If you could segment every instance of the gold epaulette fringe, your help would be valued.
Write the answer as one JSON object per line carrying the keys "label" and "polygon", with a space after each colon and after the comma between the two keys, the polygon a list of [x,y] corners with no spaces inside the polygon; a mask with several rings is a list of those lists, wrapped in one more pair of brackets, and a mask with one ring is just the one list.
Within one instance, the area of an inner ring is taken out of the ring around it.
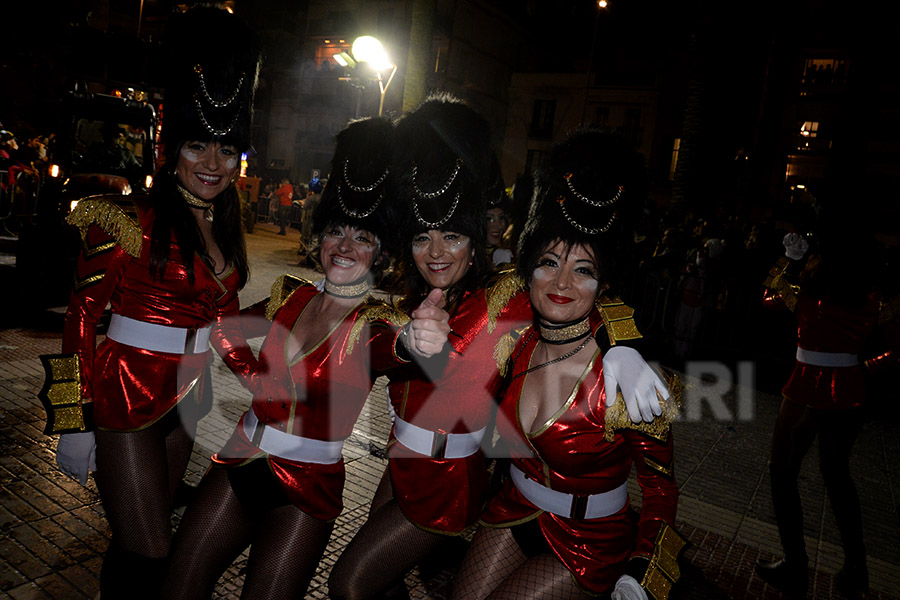
{"label": "gold epaulette fringe", "polygon": [[285,274],[276,279],[271,287],[269,301],[266,307],[265,317],[272,322],[277,311],[287,300],[295,290],[304,285],[314,285],[311,281],[291,275]]}
{"label": "gold epaulette fringe", "polygon": [[498,341],[495,347],[493,355],[496,362],[499,374],[504,378],[507,374],[507,367],[509,359],[518,340],[521,336],[531,325],[527,325],[515,329],[503,335]]}
{"label": "gold epaulette fringe", "polygon": [[502,275],[486,292],[487,296],[487,307],[488,319],[487,332],[490,333],[496,328],[499,315],[513,297],[519,292],[525,289],[525,282],[516,274],[514,270],[509,270]]}
{"label": "gold epaulette fringe", "polygon": [[675,373],[665,375],[669,392],[669,398],[665,400],[660,399],[662,414],[656,417],[653,421],[634,423],[629,416],[623,395],[619,392],[613,405],[607,408],[605,416],[605,440],[612,442],[617,430],[630,429],[639,431],[661,441],[666,439],[672,423],[681,409],[684,385],[679,377]]}
{"label": "gold epaulette fringe", "polygon": [[346,352],[347,356],[351,354],[356,343],[359,339],[362,331],[365,326],[371,322],[380,321],[389,323],[399,328],[410,322],[410,319],[408,315],[395,307],[385,302],[376,300],[371,300],[359,312],[356,319],[351,328],[347,343]]}
{"label": "gold epaulette fringe", "polygon": [[142,244],[142,231],[140,225],[121,208],[108,197],[104,196],[93,196],[80,200],[74,211],[66,219],[68,223],[78,227],[83,239],[86,239],[90,225],[95,224],[109,235],[115,238],[120,247],[128,254],[136,258],[140,256]]}
{"label": "gold epaulette fringe", "polygon": [[617,342],[641,339],[642,335],[639,331],[634,320],[634,309],[627,305],[618,297],[600,296],[595,303],[596,309],[601,313],[611,346],[615,346]]}
{"label": "gold epaulette fringe", "polygon": [[657,535],[649,564],[640,584],[654,600],[667,600],[673,586],[677,582],[681,575],[678,559],[687,542],[675,529],[664,522]]}
{"label": "gold epaulette fringe", "polygon": [[879,310],[879,324],[883,325],[897,320],[900,315],[900,296],[896,296],[896,297],[882,301]]}
{"label": "gold epaulette fringe", "polygon": [[763,285],[779,294],[788,309],[792,311],[796,308],[800,287],[790,283],[784,276],[787,269],[791,262],[787,257],[780,257],[775,264],[770,270],[766,279],[764,280]]}

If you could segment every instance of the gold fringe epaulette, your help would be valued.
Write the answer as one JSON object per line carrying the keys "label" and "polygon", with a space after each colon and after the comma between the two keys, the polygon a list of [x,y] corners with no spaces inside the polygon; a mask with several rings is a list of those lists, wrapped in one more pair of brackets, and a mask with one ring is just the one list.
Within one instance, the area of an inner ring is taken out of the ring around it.
{"label": "gold fringe epaulette", "polygon": [[75,209],[66,219],[68,223],[75,226],[79,229],[82,239],[86,239],[90,226],[95,224],[115,239],[121,248],[128,254],[136,258],[140,256],[142,244],[142,231],[138,222],[107,196],[93,196],[81,199]]}
{"label": "gold fringe epaulette", "polygon": [[500,314],[512,298],[519,292],[525,289],[525,282],[516,274],[514,270],[510,269],[502,274],[496,282],[486,290],[488,319],[487,332],[490,333],[496,328],[498,319]]}
{"label": "gold fringe epaulette", "polygon": [[900,315],[900,296],[896,296],[896,297],[882,301],[879,308],[879,315],[878,322],[882,325],[896,321]]}
{"label": "gold fringe epaulette", "polygon": [[688,543],[673,527],[664,522],[657,535],[649,564],[640,584],[654,600],[667,600],[673,586],[681,576],[678,557]]}
{"label": "gold fringe epaulette", "polygon": [[795,309],[797,302],[800,289],[799,286],[791,284],[784,276],[787,269],[792,261],[786,257],[780,257],[776,263],[770,270],[767,277],[763,283],[765,287],[772,290],[780,295],[787,308],[792,311]]}
{"label": "gold fringe epaulette", "polygon": [[295,290],[305,285],[315,285],[313,282],[293,275],[285,274],[275,280],[271,288],[270,293],[269,301],[266,307],[266,311],[265,315],[268,320],[272,321],[279,308],[283,305]]}
{"label": "gold fringe epaulette", "polygon": [[661,441],[666,439],[671,425],[681,408],[684,386],[680,378],[674,373],[665,375],[669,392],[669,398],[665,400],[660,399],[662,414],[656,417],[653,421],[634,423],[629,416],[623,395],[619,392],[613,405],[607,408],[605,416],[605,440],[612,442],[617,430],[630,429],[639,431]]}
{"label": "gold fringe epaulette", "polygon": [[504,378],[507,374],[507,368],[509,359],[516,344],[520,337],[533,325],[527,325],[515,329],[503,335],[498,341],[495,347],[493,355],[496,362],[499,374]]}
{"label": "gold fringe epaulette", "polygon": [[45,409],[47,420],[44,434],[55,434],[86,431],[86,425],[82,402],[81,369],[80,357],[76,354],[39,355],[45,370],[45,382],[38,395]]}
{"label": "gold fringe epaulette", "polygon": [[617,342],[641,339],[642,335],[639,331],[634,320],[634,309],[627,305],[618,297],[600,296],[595,303],[596,309],[601,313],[611,346],[615,346]]}
{"label": "gold fringe epaulette", "polygon": [[351,328],[347,343],[346,354],[350,355],[356,343],[359,339],[363,328],[368,324],[377,321],[387,322],[399,328],[410,322],[410,318],[407,314],[395,307],[385,302],[376,300],[371,300],[360,310],[354,323]]}

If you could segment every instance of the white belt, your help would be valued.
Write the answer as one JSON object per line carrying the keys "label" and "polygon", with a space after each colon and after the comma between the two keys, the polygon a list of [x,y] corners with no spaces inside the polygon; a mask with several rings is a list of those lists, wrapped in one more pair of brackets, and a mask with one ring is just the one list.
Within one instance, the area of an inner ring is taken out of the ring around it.
{"label": "white belt", "polygon": [[474,432],[456,434],[430,431],[407,422],[398,417],[394,416],[394,433],[397,440],[406,447],[418,453],[435,458],[444,458],[451,459],[468,457],[478,451],[486,429],[486,427]]}
{"label": "white belt", "polygon": [[180,354],[198,354],[208,351],[211,327],[193,328],[181,328],[145,322],[113,313],[107,333],[108,338],[122,344],[153,351]]}
{"label": "white belt", "polygon": [[796,356],[797,361],[810,365],[825,367],[851,367],[859,364],[859,360],[857,354],[845,353],[821,352],[804,349],[798,346]]}
{"label": "white belt", "polygon": [[627,482],[623,482],[620,486],[609,491],[590,495],[574,495],[553,490],[530,478],[513,464],[510,464],[510,473],[512,480],[517,488],[532,504],[545,511],[562,517],[576,519],[594,519],[608,516],[616,513],[624,507],[628,499]]}
{"label": "white belt", "polygon": [[243,430],[246,436],[259,448],[268,454],[293,461],[320,464],[333,464],[339,462],[342,457],[343,440],[333,441],[327,441],[307,438],[290,434],[261,423],[251,408],[243,416]]}

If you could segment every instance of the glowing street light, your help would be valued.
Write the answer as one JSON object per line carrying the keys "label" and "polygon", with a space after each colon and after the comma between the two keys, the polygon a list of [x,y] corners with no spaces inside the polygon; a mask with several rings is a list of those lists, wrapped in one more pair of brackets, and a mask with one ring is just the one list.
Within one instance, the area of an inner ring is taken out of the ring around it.
{"label": "glowing street light", "polygon": [[[354,69],[358,63],[366,63],[375,73],[379,85],[380,97],[378,116],[382,115],[385,94],[397,70],[397,65],[391,63],[381,42],[372,36],[361,36],[353,42],[350,53],[342,52],[333,55],[334,60],[344,68]],[[385,78],[383,74],[389,70],[390,74]]]}

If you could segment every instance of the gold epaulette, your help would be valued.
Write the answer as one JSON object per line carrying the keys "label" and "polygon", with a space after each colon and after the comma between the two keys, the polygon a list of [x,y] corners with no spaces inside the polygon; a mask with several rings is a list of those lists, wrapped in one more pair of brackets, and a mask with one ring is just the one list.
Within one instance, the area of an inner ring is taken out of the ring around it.
{"label": "gold epaulette", "polygon": [[498,341],[495,347],[493,355],[496,362],[499,374],[504,377],[507,375],[507,365],[512,352],[518,340],[532,325],[529,324],[515,329],[503,335]]}
{"label": "gold epaulette", "polygon": [[368,324],[377,321],[387,322],[399,328],[410,322],[410,319],[408,315],[394,306],[382,301],[376,300],[370,300],[359,312],[356,319],[351,328],[347,343],[346,354],[350,355],[356,342],[358,341],[364,327]]}
{"label": "gold epaulette", "polygon": [[87,237],[90,226],[95,224],[115,239],[119,246],[128,254],[136,258],[140,256],[142,244],[142,231],[138,222],[134,217],[130,216],[108,196],[92,196],[80,200],[77,206],[66,219],[69,224],[76,226],[79,230],[83,240]]}
{"label": "gold epaulette", "polygon": [[44,434],[55,434],[86,431],[86,425],[83,412],[80,357],[76,354],[39,355],[46,374],[44,384],[38,395],[46,411],[47,421]]}
{"label": "gold epaulette", "polygon": [[678,559],[687,542],[675,529],[664,522],[657,535],[649,564],[640,584],[654,600],[667,600],[672,587],[678,580],[681,574]]}
{"label": "gold epaulette", "polygon": [[800,289],[799,287],[790,283],[784,276],[787,269],[792,261],[786,257],[780,257],[771,269],[763,283],[764,286],[774,291],[780,295],[787,308],[792,311],[795,309]]}
{"label": "gold epaulette", "polygon": [[674,373],[665,376],[669,392],[669,398],[665,400],[660,398],[662,413],[650,422],[642,421],[638,423],[634,423],[629,416],[623,395],[619,391],[613,405],[607,408],[605,416],[605,440],[613,441],[616,430],[627,429],[636,430],[661,441],[665,440],[671,426],[681,408],[684,386],[680,378]]}
{"label": "gold epaulette", "polygon": [[634,320],[634,310],[623,302],[619,297],[600,296],[595,303],[596,309],[601,313],[611,346],[615,346],[617,342],[641,339],[642,335],[639,331]]}
{"label": "gold epaulette", "polygon": [[525,289],[525,282],[516,274],[515,270],[511,269],[501,273],[497,281],[486,290],[488,319],[487,332],[490,333],[496,328],[498,319],[500,314],[512,298],[519,292]]}
{"label": "gold epaulette", "polygon": [[266,307],[266,311],[265,315],[268,320],[272,321],[276,312],[287,300],[295,290],[304,285],[315,285],[313,282],[293,275],[285,274],[275,280],[271,288],[270,293],[269,301]]}
{"label": "gold epaulette", "polygon": [[897,320],[900,315],[900,296],[895,297],[887,300],[882,300],[879,309],[879,324],[883,325]]}

